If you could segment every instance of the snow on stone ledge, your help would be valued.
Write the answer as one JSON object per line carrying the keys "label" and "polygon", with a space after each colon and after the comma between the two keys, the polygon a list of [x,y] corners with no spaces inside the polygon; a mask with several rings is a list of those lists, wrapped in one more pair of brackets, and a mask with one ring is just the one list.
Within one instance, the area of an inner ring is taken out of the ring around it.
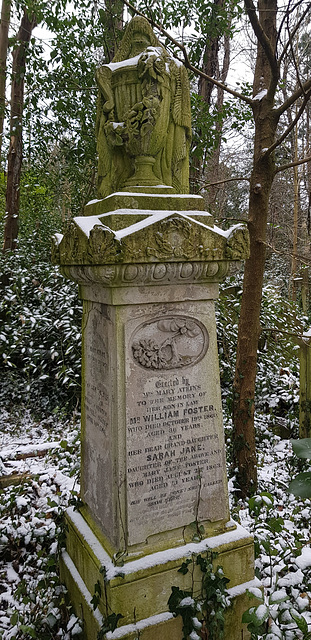
{"label": "snow on stone ledge", "polygon": [[59,246],[59,245],[61,242],[63,238],[63,234],[57,233],[55,233],[53,237],[57,246]]}
{"label": "snow on stone ledge", "polygon": [[236,522],[230,521],[227,526],[235,526],[236,528],[225,533],[207,538],[198,543],[189,543],[175,548],[153,553],[142,558],[125,563],[121,568],[115,566],[82,516],[70,507],[68,510],[68,515],[78,530],[80,534],[91,548],[101,562],[106,568],[106,575],[108,580],[115,579],[120,573],[124,576],[172,561],[180,560],[193,554],[198,554],[210,549],[236,542],[239,540],[249,539],[252,535]]}
{"label": "snow on stone ledge", "polygon": [[173,613],[165,612],[139,621],[135,624],[124,625],[123,627],[118,628],[113,632],[107,632],[106,635],[107,640],[117,640],[128,636],[128,634],[142,631],[143,629],[163,623],[173,618]]}
{"label": "snow on stone ledge", "polygon": [[90,234],[90,232],[93,228],[96,225],[100,225],[105,226],[100,220],[97,216],[79,216],[81,217],[76,217],[75,216],[74,221],[84,234],[89,238]]}

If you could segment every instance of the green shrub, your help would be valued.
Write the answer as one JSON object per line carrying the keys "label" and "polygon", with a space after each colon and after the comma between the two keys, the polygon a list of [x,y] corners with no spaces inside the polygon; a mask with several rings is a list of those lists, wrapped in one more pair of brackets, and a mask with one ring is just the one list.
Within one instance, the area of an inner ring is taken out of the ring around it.
{"label": "green shrub", "polygon": [[[277,289],[269,285],[265,285],[263,290],[260,323],[262,331],[260,336],[258,354],[255,403],[258,412],[270,415],[271,423],[283,418],[288,426],[297,421],[298,415],[299,391],[299,349],[295,340],[295,335],[302,331],[307,318],[303,317],[297,305],[286,300]],[[224,402],[230,412],[232,400],[232,388],[234,376],[240,305],[242,290],[239,278],[224,285],[217,306],[217,324],[220,361],[220,371]]]}
{"label": "green shrub", "polygon": [[7,407],[22,405],[35,409],[50,411],[60,406],[70,408],[79,402],[80,394],[81,336],[81,304],[78,298],[76,285],[63,278],[58,268],[51,265],[46,245],[50,240],[49,233],[43,232],[38,224],[32,235],[21,239],[17,250],[0,256],[1,287],[0,312],[0,402]]}

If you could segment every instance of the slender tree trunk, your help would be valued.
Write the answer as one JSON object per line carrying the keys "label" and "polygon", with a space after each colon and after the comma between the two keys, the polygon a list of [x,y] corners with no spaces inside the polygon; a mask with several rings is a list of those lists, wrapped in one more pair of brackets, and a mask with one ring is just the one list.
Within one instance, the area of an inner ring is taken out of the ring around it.
{"label": "slender tree trunk", "polygon": [[[224,52],[221,72],[220,70],[219,57],[221,37],[218,34],[213,37],[208,37],[203,56],[203,60],[202,71],[209,76],[218,80],[225,84],[228,74],[230,59],[230,40],[229,35],[224,35]],[[204,174],[208,176],[208,182],[217,182],[219,171],[220,147],[220,142],[208,161],[204,169],[205,161],[204,157],[193,157],[190,175],[191,192],[197,193],[201,185]],[[212,92],[215,86],[204,77],[200,76],[198,84],[198,93],[209,106],[212,102]],[[210,187],[207,196],[207,205],[213,207],[218,190],[214,187]],[[217,91],[217,110],[221,112],[224,100],[224,90],[218,86]],[[220,141],[222,128],[222,124],[220,121],[216,126]],[[215,0],[214,5],[222,8],[224,5],[224,0]]]}
{"label": "slender tree trunk", "polygon": [[105,0],[105,3],[107,15],[107,29],[105,35],[105,42],[106,56],[110,62],[116,53],[117,48],[120,35],[123,29],[123,18],[124,4],[122,0]]}
{"label": "slender tree trunk", "polygon": [[[238,468],[236,479],[243,498],[256,490],[257,484],[256,452],[255,445],[254,416],[255,381],[256,375],[258,341],[260,333],[260,311],[266,251],[266,239],[269,198],[275,170],[273,154],[265,155],[264,150],[274,144],[278,119],[273,110],[274,100],[278,77],[277,67],[273,62],[276,45],[276,28],[277,0],[258,0],[259,23],[270,44],[264,46],[258,42],[253,94],[256,99],[253,104],[253,109],[255,124],[255,133],[253,163],[250,185],[249,210],[250,256],[245,265],[243,291],[239,324],[236,368],[233,392],[234,444],[235,464]],[[246,8],[250,7],[253,12],[252,3],[246,2]],[[269,50],[272,54],[268,60]]]}
{"label": "slender tree trunk", "polygon": [[[218,77],[219,63],[218,59],[220,40],[219,36],[214,37],[208,37],[203,56],[203,60],[202,71],[212,78]],[[211,104],[211,97],[214,85],[205,78],[201,76],[199,79],[198,88],[198,94],[203,98],[206,103]],[[214,5],[217,6],[223,7],[224,0],[214,0]]]}
{"label": "slender tree trunk", "polygon": [[4,232],[4,238],[3,251],[15,249],[17,244],[19,221],[20,181],[22,162],[22,120],[24,101],[24,81],[27,51],[33,29],[36,25],[36,20],[34,16],[29,17],[25,10],[22,18],[20,27],[17,36],[17,43],[13,53],[11,100],[10,131],[10,144],[8,156],[7,186],[6,195],[6,220]]}
{"label": "slender tree trunk", "polygon": [[[308,203],[307,210],[302,218],[302,227],[303,251],[306,261],[302,268],[302,289],[301,293],[302,299],[302,308],[304,313],[307,314],[308,312],[310,302],[309,283],[309,274],[310,270],[309,265],[311,261],[311,249],[310,242],[311,228],[310,224],[311,210],[311,162],[306,163],[306,170],[304,180],[306,189],[308,196]],[[306,136],[304,153],[306,157],[310,156],[311,145],[310,116],[310,105],[307,105],[306,112],[306,117],[305,136]]]}
{"label": "slender tree trunk", "polygon": [[8,51],[8,36],[10,19],[11,5],[11,0],[2,0],[0,31],[0,163],[1,161],[2,143],[5,112],[6,84],[7,53]]}
{"label": "slender tree trunk", "polygon": [[[208,178],[209,183],[215,183],[219,180],[220,154],[221,144],[219,144],[213,153],[207,164],[206,174]],[[221,73],[219,73],[219,64],[218,67],[218,74],[217,78],[224,84],[226,83],[230,61],[230,40],[229,36],[225,35],[224,40],[224,53]],[[211,212],[215,212],[217,198],[219,191],[219,185],[211,185],[208,189],[207,198],[207,204]],[[220,113],[223,108],[224,100],[224,90],[217,86],[217,108]],[[216,125],[216,129],[219,136],[219,140],[220,142],[223,128],[222,122],[218,122]]]}
{"label": "slender tree trunk", "polygon": [[[299,208],[299,171],[298,166],[293,167],[294,187],[294,196],[293,219],[293,246],[292,250],[291,273],[291,299],[296,302],[297,296],[297,284],[295,279],[297,275],[297,261],[298,239],[298,230]],[[298,136],[297,127],[295,127],[294,134],[294,161],[298,161]]]}

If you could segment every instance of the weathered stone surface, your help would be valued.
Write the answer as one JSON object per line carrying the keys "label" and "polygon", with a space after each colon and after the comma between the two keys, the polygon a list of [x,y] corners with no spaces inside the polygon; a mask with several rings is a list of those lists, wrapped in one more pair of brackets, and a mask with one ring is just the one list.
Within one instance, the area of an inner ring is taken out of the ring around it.
{"label": "weathered stone surface", "polygon": [[[253,580],[253,543],[248,533],[230,520],[228,498],[214,306],[219,282],[249,254],[248,229],[239,224],[224,232],[216,227],[200,196],[182,195],[188,191],[188,149],[190,138],[190,116],[188,82],[185,69],[169,57],[144,19],[134,19],[130,24],[115,60],[98,71],[99,97],[97,132],[99,159],[99,199],[86,205],[83,217],[74,218],[65,235],[56,235],[52,257],[66,276],[79,284],[83,305],[81,498],[84,503],[79,514],[69,510],[67,548],[60,565],[78,614],[83,612],[86,640],[94,639],[107,612],[122,613],[122,629],[116,631],[119,638],[153,640],[168,637],[181,640],[181,623],[166,610],[172,585],[189,590],[200,581],[196,571],[185,576],[177,570],[185,559],[210,548],[219,551],[217,562],[222,565],[233,589],[237,587],[225,634],[225,640],[239,640],[248,637],[238,617],[245,604],[246,584]],[[103,587],[98,610],[93,613],[91,599],[98,579]]]}
{"label": "weathered stone surface", "polygon": [[[202,262],[166,262],[143,264],[136,263],[121,265],[94,265],[88,266],[68,265],[62,267],[62,272],[65,276],[81,285],[81,292],[84,285],[94,285],[88,287],[88,294],[91,300],[109,303],[118,296],[123,299],[125,303],[131,303],[133,294],[132,287],[136,288],[135,297],[139,296],[145,286],[153,285],[157,287],[157,296],[160,301],[165,300],[168,294],[167,285],[170,285],[170,300],[178,299],[182,292],[173,291],[173,285],[183,286],[188,299],[195,299],[200,298],[189,285],[195,285],[197,291],[199,285],[217,283],[229,274],[234,273],[240,267],[241,262],[215,261],[206,263]],[[202,285],[201,299],[205,298],[205,291]],[[97,284],[105,285],[105,288],[98,289]],[[141,302],[144,302],[144,295],[141,295]],[[87,294],[81,293],[82,298]]]}
{"label": "weathered stone surface", "polygon": [[[194,211],[196,210],[204,212],[204,200],[202,196],[191,194],[183,195],[174,193],[171,187],[172,193],[164,194],[159,193],[159,187],[155,193],[147,193],[145,187],[143,193],[135,193],[132,186],[129,193],[123,192],[119,192],[113,193],[102,199],[90,201],[85,207],[84,211],[84,215],[89,216],[100,216],[101,214],[113,212],[119,210],[126,211],[124,210],[152,211],[152,212],[165,210],[170,211],[174,210],[179,211]],[[212,219],[211,214],[207,214]]]}
{"label": "weathered stone surface", "polygon": [[[185,303],[177,305],[153,305],[151,309],[143,307],[135,311],[135,317],[129,320],[125,327],[126,369],[126,431],[127,503],[129,544],[136,544],[161,531],[186,527],[193,523],[227,521],[229,517],[224,447],[219,386],[216,382],[219,378],[213,301],[202,303]],[[198,534],[194,525],[192,535]]]}
{"label": "weathered stone surface", "polygon": [[157,287],[151,287],[145,304],[112,305],[86,301],[84,307],[82,439],[82,495],[87,516],[103,534],[111,551],[124,559],[180,544],[185,540],[223,530],[229,517],[216,336],[213,300],[152,304],[153,294],[157,294]]}
{"label": "weathered stone surface", "polygon": [[136,16],[128,25],[120,47],[112,63],[104,65],[97,71],[97,81],[99,88],[99,94],[97,118],[97,146],[99,158],[98,171],[98,193],[103,197],[123,187],[167,185],[172,186],[177,193],[184,193],[189,191],[189,148],[191,136],[191,117],[189,83],[186,69],[167,53],[154,34],[147,20]]}
{"label": "weathered stone surface", "polygon": [[157,212],[152,215],[142,216],[140,220],[118,230],[109,228],[106,223],[120,225],[120,219],[116,214],[104,217],[75,218],[65,234],[56,238],[53,251],[53,261],[62,265],[102,265],[106,264],[190,261],[210,262],[219,261],[239,261],[249,256],[249,239],[248,232],[244,225],[238,224],[224,232],[217,227],[211,227],[185,213]]}
{"label": "weathered stone surface", "polygon": [[[180,640],[181,636],[180,618],[175,619],[174,623],[168,611],[167,603],[173,585],[185,590],[191,590],[192,579],[196,585],[195,594],[200,592],[200,571],[196,567],[194,577],[191,572],[185,575],[177,571],[184,561],[197,552],[202,554],[208,549],[219,552],[214,564],[223,566],[225,574],[230,580],[228,586],[232,594],[232,603],[228,610],[225,636],[225,640],[241,640],[243,630],[243,638],[249,638],[246,628],[241,622],[242,613],[249,607],[249,601],[246,591],[247,587],[260,585],[253,575],[254,550],[252,537],[241,527],[236,530],[202,541],[199,546],[194,544],[184,545],[174,550],[174,556],[155,554],[148,559],[148,563],[142,558],[119,568],[113,567],[111,561],[80,514],[69,510],[67,516],[68,532],[67,553],[63,554],[61,565],[62,574],[70,586],[70,592],[76,592],[75,601],[80,611],[86,608],[88,595],[90,601],[95,582],[99,579],[102,589],[102,596],[99,603],[99,610],[91,615],[91,604],[85,618],[88,633],[85,636],[93,640],[96,624],[100,626],[100,612],[105,616],[106,609],[123,615],[117,634],[124,639],[136,638],[127,631],[127,625],[136,622],[139,626],[141,621],[146,628],[142,633],[142,638],[157,640],[168,637]],[[104,567],[106,571],[105,585],[99,570]],[[151,619],[155,615],[162,616],[163,623],[159,624],[159,619]],[[71,562],[74,566],[79,568],[79,573],[76,577]]]}
{"label": "weathered stone surface", "polygon": [[110,348],[115,341],[113,309],[105,306],[86,303],[84,310],[84,327],[82,359],[83,363],[82,388],[82,450],[81,493],[85,502],[95,521],[110,541],[112,546],[117,549],[120,544],[119,523],[117,505],[118,498],[117,487],[117,473],[115,452],[114,413],[114,407],[117,401],[116,394],[116,352]]}

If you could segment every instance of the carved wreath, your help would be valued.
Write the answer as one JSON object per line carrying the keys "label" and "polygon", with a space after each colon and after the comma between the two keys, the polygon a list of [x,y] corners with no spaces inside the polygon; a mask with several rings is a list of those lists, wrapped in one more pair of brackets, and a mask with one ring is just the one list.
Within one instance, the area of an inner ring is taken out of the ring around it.
{"label": "carved wreath", "polygon": [[182,367],[190,364],[196,357],[181,355],[178,346],[179,339],[185,336],[191,339],[197,338],[203,332],[197,323],[190,319],[184,318],[173,318],[160,320],[156,324],[157,328],[162,332],[171,334],[159,344],[152,339],[141,339],[134,342],[132,346],[133,358],[144,367],[152,369],[169,369]]}

